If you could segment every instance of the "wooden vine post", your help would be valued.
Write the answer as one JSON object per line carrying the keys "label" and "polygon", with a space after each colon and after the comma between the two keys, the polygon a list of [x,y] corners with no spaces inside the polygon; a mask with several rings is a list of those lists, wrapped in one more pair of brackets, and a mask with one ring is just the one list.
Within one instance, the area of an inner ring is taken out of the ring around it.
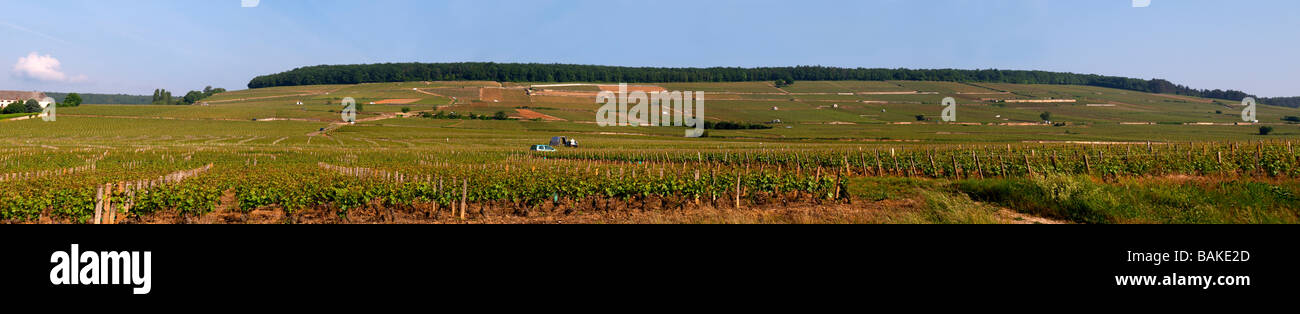
{"label": "wooden vine post", "polygon": [[736,185],[734,198],[735,204],[735,208],[740,210],[741,206],[740,197],[741,182],[742,182],[739,171],[737,171],[736,178]]}
{"label": "wooden vine post", "polygon": [[102,186],[97,186],[97,192],[95,198],[95,213],[94,217],[93,224],[101,224],[102,220],[104,201],[104,190]]}
{"label": "wooden vine post", "polygon": [[466,217],[467,202],[467,198],[468,178],[462,182],[462,193],[461,204],[460,219],[464,220]]}

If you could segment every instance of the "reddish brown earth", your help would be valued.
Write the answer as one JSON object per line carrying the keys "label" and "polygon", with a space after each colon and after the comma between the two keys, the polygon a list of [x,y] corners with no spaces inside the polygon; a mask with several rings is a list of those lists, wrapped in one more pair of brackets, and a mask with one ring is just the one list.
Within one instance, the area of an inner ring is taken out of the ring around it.
{"label": "reddish brown earth", "polygon": [[541,119],[547,121],[565,121],[567,120],[556,117],[540,113],[532,110],[526,109],[515,109],[520,117],[526,120]]}
{"label": "reddish brown earth", "polygon": [[408,104],[416,102],[420,100],[421,99],[385,99],[387,100],[377,101],[376,100],[375,104]]}

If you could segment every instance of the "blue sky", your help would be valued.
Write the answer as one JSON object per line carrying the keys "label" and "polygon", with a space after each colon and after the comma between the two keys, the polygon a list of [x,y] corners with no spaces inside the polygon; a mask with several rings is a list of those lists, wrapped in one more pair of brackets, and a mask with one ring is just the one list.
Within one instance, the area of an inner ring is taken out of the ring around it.
{"label": "blue sky", "polygon": [[154,88],[167,88],[177,95],[208,85],[242,90],[252,77],[309,65],[396,62],[494,61],[676,67],[825,65],[846,67],[1004,69],[1031,69],[1166,79],[1197,88],[1237,89],[1265,96],[1300,96],[1300,0],[1226,1],[1198,0],[1153,0],[1150,8],[1131,8],[1131,0],[756,0],[636,1],[530,0],[507,1],[359,0],[261,0],[258,8],[240,8],[240,0],[168,1],[136,0],[0,0],[0,12],[25,12],[0,19],[0,67],[0,89],[150,94]]}

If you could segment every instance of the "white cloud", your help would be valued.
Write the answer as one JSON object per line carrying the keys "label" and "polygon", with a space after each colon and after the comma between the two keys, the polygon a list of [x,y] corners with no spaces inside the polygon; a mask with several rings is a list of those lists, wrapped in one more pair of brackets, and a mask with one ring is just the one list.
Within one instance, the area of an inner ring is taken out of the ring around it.
{"label": "white cloud", "polygon": [[74,82],[83,81],[87,79],[85,75],[77,75],[73,76],[63,73],[61,69],[61,62],[57,59],[47,54],[43,56],[35,52],[31,52],[27,57],[20,57],[18,61],[13,68],[13,73],[17,76],[41,81],[54,82]]}

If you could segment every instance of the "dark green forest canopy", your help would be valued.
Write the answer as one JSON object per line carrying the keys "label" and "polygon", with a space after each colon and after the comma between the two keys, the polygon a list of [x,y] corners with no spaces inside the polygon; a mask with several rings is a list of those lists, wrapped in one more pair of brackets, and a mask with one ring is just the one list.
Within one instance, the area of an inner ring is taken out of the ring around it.
{"label": "dark green forest canopy", "polygon": [[1259,102],[1265,104],[1295,108],[1300,108],[1300,97],[1277,97],[1273,98],[1265,98],[1259,99]]}
{"label": "dark green forest canopy", "polygon": [[827,81],[850,80],[877,81],[894,80],[1079,85],[1105,87],[1144,92],[1174,94],[1241,101],[1250,94],[1233,90],[1197,90],[1161,79],[1150,80],[1100,75],[1040,71],[1000,70],[840,68],[836,67],[814,66],[744,68],[736,67],[688,68],[628,67],[587,65],[518,63],[385,63],[358,65],[324,65],[304,67],[276,74],[258,76],[250,81],[248,88],[284,86],[420,81],[560,82],[657,83],[686,82],[733,82],[786,80],[801,81]]}

